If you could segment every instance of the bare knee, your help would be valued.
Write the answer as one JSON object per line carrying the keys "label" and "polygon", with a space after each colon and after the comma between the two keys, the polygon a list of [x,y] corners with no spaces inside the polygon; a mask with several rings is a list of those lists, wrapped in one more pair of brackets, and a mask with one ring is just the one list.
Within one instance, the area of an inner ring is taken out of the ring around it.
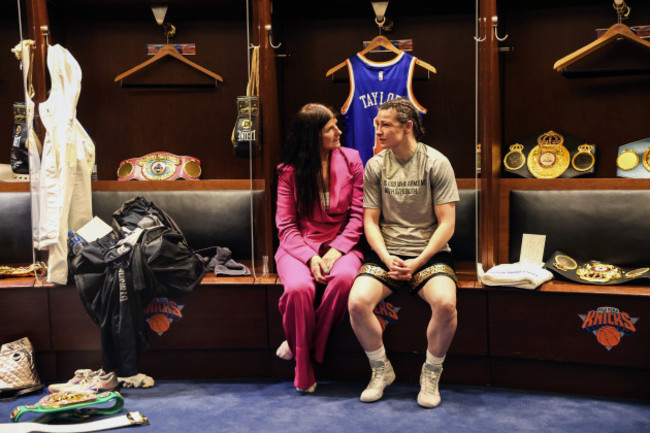
{"label": "bare knee", "polygon": [[353,286],[349,296],[348,303],[348,308],[350,316],[355,317],[360,316],[366,314],[374,308],[370,299],[369,299],[359,290],[355,290],[355,286]]}
{"label": "bare knee", "polygon": [[432,311],[435,317],[442,321],[451,321],[456,317],[457,313],[456,306],[455,302],[448,300],[441,300],[432,305]]}

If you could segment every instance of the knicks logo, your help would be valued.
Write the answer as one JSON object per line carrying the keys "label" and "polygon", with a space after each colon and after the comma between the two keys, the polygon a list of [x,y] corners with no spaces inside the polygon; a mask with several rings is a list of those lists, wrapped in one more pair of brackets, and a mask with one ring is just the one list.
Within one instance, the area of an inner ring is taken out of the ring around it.
{"label": "knicks logo", "polygon": [[382,300],[375,308],[373,312],[379,320],[383,331],[384,331],[387,325],[395,323],[398,321],[398,313],[401,307],[396,307],[391,304],[386,302]]}
{"label": "knicks logo", "polygon": [[582,321],[582,327],[586,332],[591,333],[596,337],[597,341],[609,351],[615,346],[619,344],[623,336],[635,334],[636,330],[635,325],[639,318],[633,318],[627,313],[613,307],[599,307],[598,309],[589,311],[587,314],[580,314],[578,315]]}
{"label": "knicks logo", "polygon": [[160,336],[169,329],[171,323],[180,320],[183,316],[181,312],[184,306],[177,303],[166,298],[155,298],[146,306],[144,313],[145,319],[151,329]]}

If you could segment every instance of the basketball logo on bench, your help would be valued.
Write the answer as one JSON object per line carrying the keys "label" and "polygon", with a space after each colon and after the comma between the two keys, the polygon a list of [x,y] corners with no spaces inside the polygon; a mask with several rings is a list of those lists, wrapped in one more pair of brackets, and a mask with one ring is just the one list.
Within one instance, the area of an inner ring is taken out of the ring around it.
{"label": "basketball logo on bench", "polygon": [[592,333],[596,338],[598,342],[609,351],[620,343],[623,336],[628,336],[633,334],[637,331],[635,325],[640,318],[632,317],[626,312],[621,312],[618,308],[612,307],[600,307],[595,310],[591,310],[586,314],[580,314],[578,315],[582,321],[582,328],[588,333]]}
{"label": "basketball logo on bench", "polygon": [[169,329],[171,323],[180,320],[183,316],[181,311],[185,305],[179,305],[174,301],[164,298],[155,298],[146,306],[144,313],[145,319],[151,330],[160,336]]}

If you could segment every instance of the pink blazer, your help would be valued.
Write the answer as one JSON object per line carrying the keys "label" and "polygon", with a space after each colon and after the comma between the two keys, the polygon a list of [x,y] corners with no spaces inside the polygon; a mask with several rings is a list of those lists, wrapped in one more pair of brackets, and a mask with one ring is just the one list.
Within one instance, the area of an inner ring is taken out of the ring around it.
{"label": "pink blazer", "polygon": [[278,183],[276,221],[280,243],[275,260],[287,253],[306,264],[315,255],[323,255],[331,246],[345,254],[352,252],[363,260],[363,256],[358,244],[363,230],[363,166],[357,150],[342,147],[331,150],[330,169],[330,202],[329,211],[325,211],[320,203],[316,204],[311,218],[298,219],[297,215],[294,170],[291,166],[278,165]]}

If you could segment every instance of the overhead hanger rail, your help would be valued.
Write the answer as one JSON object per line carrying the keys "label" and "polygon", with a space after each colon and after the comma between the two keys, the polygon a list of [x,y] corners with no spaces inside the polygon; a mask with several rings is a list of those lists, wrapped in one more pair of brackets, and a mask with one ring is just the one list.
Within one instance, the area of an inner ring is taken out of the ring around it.
{"label": "overhead hanger rail", "polygon": [[122,73],[115,77],[114,82],[118,82],[131,75],[162,59],[162,58],[170,56],[177,59],[195,69],[211,77],[217,81],[224,82],[221,76],[183,57],[174,46],[170,44],[165,44],[160,49],[152,58]]}
{"label": "overhead hanger rail", "polygon": [[[398,55],[402,54],[404,51],[401,50],[394,46],[390,40],[384,36],[380,35],[372,40],[363,50],[356,54],[363,56],[369,52],[377,48],[382,47]],[[416,59],[416,64],[433,73],[437,73],[436,68],[433,66],[417,58]],[[343,62],[335,66],[326,72],[326,77],[330,76],[340,69],[347,65],[345,60]]]}

